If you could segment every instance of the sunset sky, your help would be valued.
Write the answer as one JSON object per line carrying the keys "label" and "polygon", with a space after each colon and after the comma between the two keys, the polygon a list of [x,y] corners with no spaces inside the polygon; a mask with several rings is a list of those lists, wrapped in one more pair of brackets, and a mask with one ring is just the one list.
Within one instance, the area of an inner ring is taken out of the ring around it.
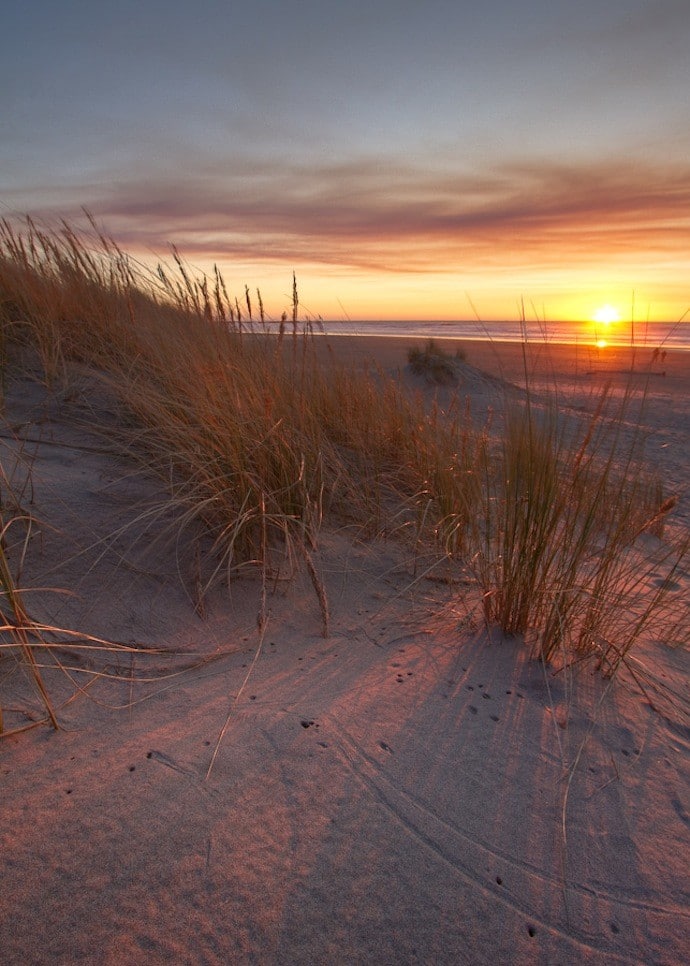
{"label": "sunset sky", "polygon": [[690,14],[687,0],[204,0],[190,3],[173,0],[63,0],[57,3],[5,0],[0,41],[0,216],[31,214],[80,222],[82,205],[129,251],[154,263],[174,241],[193,266],[208,270],[217,261],[233,292],[260,286],[268,311],[278,316],[288,301],[294,268],[305,309],[327,319],[463,319],[478,313],[484,319],[516,319],[522,299],[531,312],[553,319],[590,318],[606,304],[629,316],[633,299],[641,316],[673,322],[690,307]]}

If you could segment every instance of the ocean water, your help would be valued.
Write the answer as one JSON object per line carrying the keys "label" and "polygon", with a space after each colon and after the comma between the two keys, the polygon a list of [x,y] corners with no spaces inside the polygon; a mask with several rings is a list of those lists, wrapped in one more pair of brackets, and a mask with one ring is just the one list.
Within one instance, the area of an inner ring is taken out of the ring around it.
{"label": "ocean water", "polygon": [[520,342],[524,339],[533,342],[593,346],[601,340],[612,346],[632,346],[665,349],[678,349],[690,351],[690,322],[672,323],[633,323],[622,321],[606,325],[589,322],[573,323],[569,322],[533,323],[460,321],[456,322],[406,321],[364,322],[339,321],[322,323],[326,335],[394,336],[412,338],[448,338],[475,341]]}

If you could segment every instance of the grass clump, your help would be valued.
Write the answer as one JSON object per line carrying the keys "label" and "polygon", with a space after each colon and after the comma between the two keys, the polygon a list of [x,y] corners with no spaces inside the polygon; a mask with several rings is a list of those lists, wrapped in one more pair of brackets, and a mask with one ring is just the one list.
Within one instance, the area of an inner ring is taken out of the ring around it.
{"label": "grass clump", "polygon": [[675,498],[662,499],[660,481],[644,461],[644,435],[633,409],[639,404],[629,388],[617,401],[604,388],[589,419],[564,414],[555,404],[555,393],[537,402],[528,391],[524,405],[507,408],[504,434],[483,466],[482,512],[472,535],[476,548],[472,563],[482,589],[485,617],[507,633],[530,637],[543,661],[594,655],[607,674],[615,672],[638,640],[650,632],[661,618],[669,619],[674,609],[673,576],[687,564],[690,543],[686,534],[664,543],[657,539],[652,550],[641,547],[643,535],[663,533],[663,520],[675,504]]}
{"label": "grass clump", "polygon": [[424,376],[428,382],[445,385],[457,383],[458,363],[464,361],[465,357],[464,351],[458,348],[454,355],[449,355],[434,339],[429,339],[423,348],[413,347],[408,350],[408,363],[412,372],[416,375]]}
{"label": "grass clump", "polygon": [[[267,575],[286,561],[290,570],[303,564],[311,576],[320,602],[324,599],[313,556],[322,522],[328,515],[345,516],[363,525],[380,526],[385,507],[400,498],[411,500],[423,484],[414,442],[426,420],[422,407],[391,384],[379,390],[370,377],[319,363],[312,322],[299,323],[296,282],[277,337],[264,333],[265,312],[259,294],[255,303],[245,289],[244,305],[229,296],[219,272],[212,281],[194,276],[176,251],[173,269],[161,266],[152,277],[137,267],[109,240],[99,235],[88,244],[68,226],[57,232],[44,231],[29,221],[24,235],[5,223],[0,234],[0,287],[18,305],[18,334],[37,349],[47,384],[57,387],[75,361],[96,370],[117,396],[132,425],[126,445],[167,482],[180,527],[201,523],[213,539],[201,592],[219,578],[230,579],[253,568]],[[253,318],[253,303],[258,305],[259,320]]]}

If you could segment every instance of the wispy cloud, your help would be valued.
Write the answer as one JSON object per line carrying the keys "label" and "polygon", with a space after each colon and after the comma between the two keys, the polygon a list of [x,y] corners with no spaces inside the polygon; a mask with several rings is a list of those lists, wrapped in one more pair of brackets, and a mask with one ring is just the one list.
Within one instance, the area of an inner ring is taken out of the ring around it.
{"label": "wispy cloud", "polygon": [[471,260],[474,265],[548,266],[557,263],[620,258],[642,250],[650,257],[687,257],[687,234],[690,227],[690,165],[655,166],[617,161],[579,166],[534,161],[499,165],[481,174],[415,168],[381,160],[305,166],[244,160],[214,166],[180,179],[123,181],[105,193],[95,191],[89,204],[96,215],[123,245],[163,252],[172,241],[188,255],[284,262],[290,265],[306,261],[333,266],[390,272],[453,272]]}

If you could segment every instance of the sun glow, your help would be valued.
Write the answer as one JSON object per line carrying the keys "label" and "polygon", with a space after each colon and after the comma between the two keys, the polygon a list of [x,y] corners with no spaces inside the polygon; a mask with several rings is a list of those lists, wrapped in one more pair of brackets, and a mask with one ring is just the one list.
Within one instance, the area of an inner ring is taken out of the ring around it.
{"label": "sun glow", "polygon": [[614,307],[608,304],[596,309],[592,317],[593,321],[600,324],[607,325],[620,321],[620,312]]}
{"label": "sun glow", "polygon": [[[608,344],[607,336],[609,326],[610,326],[620,321],[620,312],[613,306],[608,303],[597,308],[592,315],[592,321],[595,327],[595,342],[597,347],[601,349],[606,348]],[[599,328],[603,326],[603,332]]]}

